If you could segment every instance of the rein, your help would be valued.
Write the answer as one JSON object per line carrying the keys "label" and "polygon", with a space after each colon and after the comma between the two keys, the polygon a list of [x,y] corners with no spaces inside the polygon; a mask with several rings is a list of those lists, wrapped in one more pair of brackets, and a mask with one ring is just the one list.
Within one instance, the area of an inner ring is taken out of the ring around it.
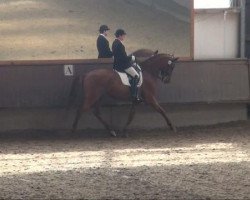
{"label": "rein", "polygon": [[[160,62],[167,62],[167,66],[164,68],[168,67],[171,67],[172,63],[173,65],[173,60],[172,62],[171,58],[173,59],[174,58],[173,55],[167,54],[156,54],[158,55],[154,55],[147,59],[142,62],[141,62],[140,66],[142,66],[142,70],[143,72],[146,71],[153,76],[161,80],[162,81],[169,75],[163,67],[161,70],[159,66],[155,66],[158,65],[160,64],[158,63],[157,62],[157,61]],[[156,60],[156,63],[156,64],[154,64],[154,60]],[[164,60],[162,59],[166,59],[166,61]]]}

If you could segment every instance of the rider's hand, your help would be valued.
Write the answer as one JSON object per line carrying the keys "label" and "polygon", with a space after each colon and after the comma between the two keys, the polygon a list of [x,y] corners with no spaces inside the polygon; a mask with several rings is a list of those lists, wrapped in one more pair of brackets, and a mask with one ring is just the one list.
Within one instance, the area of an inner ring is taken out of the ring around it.
{"label": "rider's hand", "polygon": [[133,54],[132,56],[132,62],[135,62],[136,60],[135,56]]}

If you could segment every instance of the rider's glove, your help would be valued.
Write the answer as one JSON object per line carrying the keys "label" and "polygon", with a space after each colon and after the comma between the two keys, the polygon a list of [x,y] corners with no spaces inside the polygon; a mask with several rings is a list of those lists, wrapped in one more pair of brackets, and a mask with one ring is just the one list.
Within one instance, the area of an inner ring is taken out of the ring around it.
{"label": "rider's glove", "polygon": [[135,56],[133,54],[132,56],[132,62],[135,62],[136,60]]}

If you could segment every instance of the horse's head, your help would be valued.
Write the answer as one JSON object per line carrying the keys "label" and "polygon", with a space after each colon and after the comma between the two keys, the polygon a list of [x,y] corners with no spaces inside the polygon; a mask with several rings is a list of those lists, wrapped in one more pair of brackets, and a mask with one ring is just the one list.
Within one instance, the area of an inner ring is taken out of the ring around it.
{"label": "horse's head", "polygon": [[175,66],[175,64],[179,58],[175,58],[174,55],[166,55],[166,56],[163,60],[162,58],[162,62],[159,66],[159,74],[158,78],[164,83],[165,83],[165,84],[170,82],[171,78],[172,72]]}
{"label": "horse's head", "polygon": [[142,63],[142,67],[147,71],[148,71],[154,76],[157,78],[159,78],[165,84],[170,82],[171,78],[172,72],[175,66],[175,64],[179,58],[174,57],[173,55],[167,54],[158,54],[151,57]]}

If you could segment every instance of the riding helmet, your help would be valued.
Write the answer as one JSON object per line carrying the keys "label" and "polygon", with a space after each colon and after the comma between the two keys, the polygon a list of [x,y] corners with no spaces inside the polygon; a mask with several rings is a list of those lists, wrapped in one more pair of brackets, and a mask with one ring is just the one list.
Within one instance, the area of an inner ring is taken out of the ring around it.
{"label": "riding helmet", "polygon": [[110,28],[106,25],[101,25],[99,29],[99,32],[102,33],[105,31],[110,30]]}
{"label": "riding helmet", "polygon": [[126,35],[126,32],[122,29],[118,29],[117,31],[116,29],[115,36],[118,37],[124,35]]}

